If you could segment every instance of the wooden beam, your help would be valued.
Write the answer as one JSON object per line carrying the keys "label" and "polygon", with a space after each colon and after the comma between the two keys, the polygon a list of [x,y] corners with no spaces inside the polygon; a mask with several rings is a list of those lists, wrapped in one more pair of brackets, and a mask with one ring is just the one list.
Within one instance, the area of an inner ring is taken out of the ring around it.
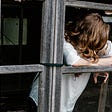
{"label": "wooden beam", "polygon": [[85,66],[75,67],[69,66],[66,66],[62,67],[62,73],[65,74],[77,73],[81,73],[94,72],[101,72],[108,71],[112,71],[112,66]]}
{"label": "wooden beam", "polygon": [[67,6],[75,7],[80,8],[86,8],[91,9],[104,10],[112,10],[112,4],[110,5],[111,4],[98,3],[90,2],[82,1],[68,0],[70,1],[66,1],[65,4]]}
{"label": "wooden beam", "polygon": [[0,74],[8,74],[21,73],[27,73],[31,72],[29,73],[34,72],[42,72],[43,70],[43,65],[35,64],[31,64],[33,65],[11,65],[7,66],[9,65],[5,66],[0,66]]}
{"label": "wooden beam", "polygon": [[99,101],[98,108],[98,112],[105,112],[106,101],[108,88],[108,84],[109,80],[108,79],[106,83],[102,83],[101,85],[100,92]]}
{"label": "wooden beam", "polygon": [[61,65],[60,67],[52,66],[46,66],[48,65],[52,65],[56,63],[58,65],[64,64],[63,63],[63,46],[64,28],[64,21],[65,17],[64,16],[65,12],[64,7],[65,9],[63,0],[45,0],[45,2],[43,2],[42,17],[42,22],[41,45],[40,62],[41,63],[45,65],[46,71],[45,71],[47,79],[46,80],[47,90],[46,88],[47,96],[47,100],[46,105],[48,106],[44,108],[47,108],[40,111],[45,112],[60,112],[60,94],[61,88],[60,90],[61,84]]}

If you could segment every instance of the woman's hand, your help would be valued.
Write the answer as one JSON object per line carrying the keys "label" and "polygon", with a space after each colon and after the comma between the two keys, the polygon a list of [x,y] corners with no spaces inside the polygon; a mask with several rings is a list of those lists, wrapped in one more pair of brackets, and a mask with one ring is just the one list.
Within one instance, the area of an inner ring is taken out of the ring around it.
{"label": "woman's hand", "polygon": [[109,76],[109,73],[105,72],[101,72],[101,74],[99,71],[98,73],[94,73],[93,76],[95,84],[98,82],[97,78],[99,77],[97,76],[104,77],[104,81],[103,81],[105,84]]}

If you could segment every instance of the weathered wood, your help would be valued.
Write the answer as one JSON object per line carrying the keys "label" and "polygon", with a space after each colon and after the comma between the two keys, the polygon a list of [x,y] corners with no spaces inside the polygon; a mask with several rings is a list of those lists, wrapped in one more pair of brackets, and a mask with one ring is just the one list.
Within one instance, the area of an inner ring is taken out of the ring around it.
{"label": "weathered wood", "polygon": [[[55,0],[55,22],[54,20],[55,24],[54,29],[55,29],[54,36],[54,54],[53,63],[63,64],[63,45],[64,29],[64,25],[65,13],[65,9],[63,0],[59,1],[61,0]],[[60,102],[61,86],[61,67],[53,67],[52,79],[51,88],[52,93],[51,94],[51,112],[58,112],[56,111],[60,112]],[[63,17],[62,15],[63,13]]]}
{"label": "weathered wood", "polygon": [[5,66],[0,66],[0,74],[10,74],[19,73],[23,73],[36,72],[42,72],[43,70],[43,65],[35,64],[31,64],[33,65],[13,65],[7,66],[9,65]]}
{"label": "weathered wood", "polygon": [[[48,68],[45,64],[44,68],[46,68],[43,71],[43,65],[37,65],[39,64],[35,65],[20,65],[4,66],[0,66],[0,74],[6,74],[19,73],[36,72],[40,72],[44,71],[43,74],[45,75],[40,75],[40,86],[39,91],[40,89],[39,96],[39,112],[60,112],[59,107],[60,109],[60,93],[61,87],[60,89],[61,81],[61,74],[78,73],[85,72],[93,72],[112,71],[112,66],[108,66],[102,67],[103,66],[97,67],[94,66],[90,67],[62,67],[62,73],[61,72],[61,67],[49,66]],[[41,44],[40,63],[46,64],[47,63],[55,63],[62,64],[63,60],[62,61],[63,55],[62,56],[63,52],[63,41],[62,43],[64,32],[64,16],[65,18],[64,0],[46,0],[43,2],[42,19],[42,28],[41,33],[42,31]],[[68,6],[82,8],[86,8],[104,10],[112,10],[112,5],[97,3],[88,2],[80,1],[74,1],[69,0],[69,2],[65,2],[65,5]]]}
{"label": "weathered wood", "polygon": [[112,71],[112,66],[83,66],[75,67],[69,66],[66,66],[62,67],[62,73],[65,74],[77,73],[81,73],[94,72],[101,72],[108,71]]}
{"label": "weathered wood", "polygon": [[[55,63],[59,65],[63,63],[63,44],[64,26],[64,19],[65,19],[63,14],[65,13],[64,8],[64,4],[63,0],[47,0],[43,3],[42,18],[42,28],[41,45],[41,49],[40,58],[41,56],[40,62],[44,64],[45,64],[46,68],[46,72],[45,72],[47,77],[46,81],[47,85],[47,94],[48,102],[46,103],[47,107],[45,112],[60,112],[60,97],[61,75],[61,67],[51,66],[48,67],[46,64],[48,64],[50,65]],[[58,79],[58,83],[57,81]]]}
{"label": "weathered wood", "polygon": [[112,5],[100,3],[96,3],[92,2],[80,1],[70,0],[64,3],[66,4],[64,5],[78,8],[85,8],[92,9],[96,9],[99,10],[97,9],[102,10],[112,10]]}
{"label": "weathered wood", "polygon": [[43,63],[53,63],[53,55],[54,49],[53,51],[54,41],[53,43],[54,39],[54,24],[55,26],[54,22],[55,18],[54,13],[55,10],[54,9],[55,6],[53,4],[55,3],[51,0],[47,0],[43,3],[42,16],[42,24],[41,33],[42,31],[41,36],[41,45],[40,62]]}
{"label": "weathered wood", "polygon": [[[54,46],[53,48],[54,43],[53,45],[54,41],[54,19],[55,21],[54,15],[55,9],[54,11],[55,7],[55,3],[54,0],[53,1],[51,0],[45,0],[47,1],[43,2],[42,15],[42,22],[41,33],[42,31],[41,36],[41,44],[40,59],[40,63],[46,64],[44,63],[53,63],[53,57],[54,59],[53,55],[54,49],[53,50]],[[51,78],[52,74],[52,67],[46,67],[45,65],[46,81],[46,93],[47,101],[45,103],[46,106],[43,107],[46,107],[42,109],[44,110],[41,109],[42,105],[43,105],[45,104],[40,104],[39,107],[40,108],[42,112],[50,112],[50,108],[52,107],[51,102],[51,90],[52,76]]]}
{"label": "weathered wood", "polygon": [[[63,0],[62,1],[54,0],[47,0],[43,3],[42,18],[42,28],[41,33],[42,31],[41,36],[41,49],[40,58],[41,56],[40,62],[43,63],[57,63],[62,64],[63,62],[62,58],[63,60],[62,54],[63,54],[62,50],[63,46],[63,42],[61,41],[63,41],[64,29],[64,14],[63,10],[64,6]],[[63,12],[63,17],[62,15]],[[55,59],[54,57],[55,55]],[[60,55],[60,59],[59,57]]]}
{"label": "weathered wood", "polygon": [[108,84],[108,79],[106,83],[102,83],[101,85],[100,92],[99,101],[98,108],[98,112],[105,112],[106,100],[107,96]]}
{"label": "weathered wood", "polygon": [[39,106],[38,107],[38,111],[36,112],[46,112],[46,108],[47,104],[46,106],[47,99],[46,88],[47,90],[46,83],[46,75],[45,70],[44,68],[43,72],[40,73],[39,82],[39,91],[38,100],[39,98],[38,102]]}
{"label": "weathered wood", "polygon": [[23,2],[28,1],[26,2],[38,1],[46,1],[44,0],[23,0]]}

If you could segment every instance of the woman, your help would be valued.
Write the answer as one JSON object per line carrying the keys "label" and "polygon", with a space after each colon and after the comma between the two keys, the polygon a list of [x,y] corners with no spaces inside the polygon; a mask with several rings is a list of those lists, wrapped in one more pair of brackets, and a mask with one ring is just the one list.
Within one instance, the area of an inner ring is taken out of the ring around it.
{"label": "woman", "polygon": [[[64,48],[63,46],[64,52],[64,63],[68,65],[76,66],[80,66],[84,65],[89,66],[110,65],[112,64],[112,55],[112,43],[108,40],[110,27],[105,23],[100,15],[96,13],[91,13],[93,14],[86,15],[83,19],[79,21],[75,24],[75,21],[73,21],[69,22],[66,26],[65,31]],[[76,102],[79,97],[85,88],[89,79],[90,75],[90,73],[82,73],[77,75],[80,75],[78,77],[76,74],[76,77],[74,74],[62,75],[61,94],[61,105],[60,112],[72,112]],[[36,105],[38,105],[37,100],[38,100],[37,93],[38,92],[36,87],[37,83],[38,80],[35,80],[35,81],[33,84],[30,96],[35,102]],[[99,74],[100,73],[95,73],[94,77],[95,81],[96,84],[97,82],[97,77]],[[104,73],[99,75],[101,75],[107,76],[106,77],[104,81],[105,83],[108,77],[108,73]],[[106,57],[108,58],[103,58]]]}
{"label": "woman", "polygon": [[[87,15],[84,18],[76,23],[74,22],[76,21],[71,21],[67,23],[65,32],[64,49],[64,61],[67,65],[78,66],[86,65],[87,66],[92,66],[107,65],[111,65],[112,63],[112,57],[108,58],[103,58],[106,57],[112,56],[112,43],[108,40],[109,36],[109,32],[110,26],[105,23],[100,15],[96,13],[92,13]],[[74,74],[62,75],[62,80],[61,103],[61,111],[59,112],[72,112],[76,102],[79,97],[85,88],[89,79],[90,75],[90,73],[82,73],[77,77],[75,77]],[[97,77],[98,75],[102,75],[106,76],[106,77],[104,81],[105,83],[108,77],[108,73],[104,72],[106,73],[101,74],[97,73],[94,74],[94,80],[96,84],[97,82]]]}

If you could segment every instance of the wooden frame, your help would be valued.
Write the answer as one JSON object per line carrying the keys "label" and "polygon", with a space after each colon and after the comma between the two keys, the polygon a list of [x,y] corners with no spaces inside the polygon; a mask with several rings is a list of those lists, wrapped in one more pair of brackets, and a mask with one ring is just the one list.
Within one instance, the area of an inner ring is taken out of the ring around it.
{"label": "wooden frame", "polygon": [[[66,73],[70,72],[72,68],[73,72],[76,70],[76,68],[70,67],[62,68],[61,70],[61,66],[59,67],[54,66],[57,65],[55,64],[61,65],[63,60],[62,57],[63,57],[62,50],[63,52],[62,46],[64,34],[65,10],[66,6],[69,6],[83,8],[97,9],[102,10],[112,10],[112,5],[108,5],[99,3],[86,2],[78,1],[70,1],[50,0],[46,0],[44,3],[43,8],[42,29],[41,52],[42,52],[40,58],[41,56],[41,63],[45,65],[46,71],[47,72],[45,72],[48,77],[48,83],[47,83],[49,87],[48,94],[48,102],[47,106],[46,111],[51,112],[60,112],[60,105],[59,107],[60,101],[60,90],[61,90],[60,86],[61,82],[60,83],[61,77],[59,76],[63,74],[62,73],[66,71]],[[80,66],[77,71],[77,72],[81,72],[81,70],[84,72],[91,72],[95,70],[100,72],[108,69],[108,71],[112,71],[112,67],[89,67],[85,69],[83,68],[85,67],[80,68]],[[103,108],[103,111],[100,108],[99,112],[103,112],[104,110]],[[60,57],[62,58],[57,58]],[[50,66],[51,65],[53,66]]]}
{"label": "wooden frame", "polygon": [[[59,112],[60,110],[60,98],[61,74],[61,66],[63,62],[63,38],[62,38],[64,34],[64,16],[60,14],[64,14],[64,1],[62,0],[47,0],[43,3],[42,22],[42,26],[41,49],[41,53],[40,57],[41,57],[40,61],[44,66],[45,64],[45,71],[47,79],[46,80],[47,88],[48,86],[47,93],[47,100],[45,112]],[[59,67],[56,66],[59,65]]]}
{"label": "wooden frame", "polygon": [[7,74],[11,74],[9,75],[14,74],[18,75],[15,73],[31,73],[36,72],[40,73],[39,80],[39,104],[38,111],[41,112],[45,112],[44,108],[45,106],[46,96],[44,95],[46,95],[45,91],[46,93],[45,89],[46,85],[45,87],[46,83],[46,77],[44,71],[44,66],[42,65],[36,64],[32,64],[34,65],[16,65],[4,66],[0,66],[0,74],[5,74],[3,75]]}
{"label": "wooden frame", "polygon": [[25,73],[38,72],[42,72],[44,70],[42,65],[36,64],[32,64],[34,65],[15,65],[5,66],[7,65],[3,66],[0,66],[0,74],[10,74],[21,73]]}
{"label": "wooden frame", "polygon": [[65,66],[62,68],[62,73],[64,74],[71,73],[69,74],[76,73],[81,73],[94,72],[99,72],[97,71],[102,72],[107,71],[108,72],[112,71],[112,66],[85,66],[75,67],[67,66],[69,67]]}
{"label": "wooden frame", "polygon": [[[74,7],[85,8],[107,10],[112,10],[112,5],[98,3],[79,1],[71,0],[67,1],[63,0],[45,0],[43,3],[42,22],[42,26],[41,35],[42,33],[41,42],[41,46],[40,61],[41,65],[22,65],[4,66],[0,66],[0,74],[8,74],[17,73],[36,72],[41,72],[42,74],[40,78],[40,84],[39,103],[40,103],[38,111],[41,112],[60,112],[60,101],[61,81],[61,75],[64,74],[69,73],[88,72],[92,72],[97,71],[95,72],[108,71],[112,71],[112,66],[88,67],[62,67],[63,61],[63,42],[64,32],[65,14],[65,10],[66,6],[70,6]],[[103,103],[102,108],[99,108],[98,112],[103,112],[105,111],[104,106],[105,108],[105,103],[104,103]],[[99,105],[101,106],[102,99],[100,99]],[[106,94],[104,97],[106,98]],[[104,101],[102,102],[105,102],[105,99]]]}
{"label": "wooden frame", "polygon": [[[67,6],[79,8],[94,9],[103,10],[107,10],[112,11],[112,3],[111,5],[107,4],[98,3],[90,2],[83,1],[71,0],[65,0],[65,7]],[[85,72],[83,73],[88,72],[101,72],[108,71],[112,71],[112,66],[95,66],[97,67],[93,66],[90,67],[86,66],[85,67],[83,66],[81,67],[63,67],[62,72],[63,74],[70,73],[78,73]],[[99,101],[98,108],[98,112],[105,112],[106,99],[107,95],[108,84],[108,80],[106,84],[103,83],[101,86]]]}
{"label": "wooden frame", "polygon": [[85,8],[94,9],[107,10],[112,10],[112,4],[108,4],[98,3],[83,1],[73,0],[68,0],[70,1],[66,0],[65,3],[66,6],[70,6],[74,7]]}

